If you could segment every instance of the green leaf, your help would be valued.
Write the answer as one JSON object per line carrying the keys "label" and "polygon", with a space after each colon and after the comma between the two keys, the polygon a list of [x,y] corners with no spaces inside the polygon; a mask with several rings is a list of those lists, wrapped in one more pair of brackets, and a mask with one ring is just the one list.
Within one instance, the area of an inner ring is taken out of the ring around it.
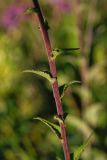
{"label": "green leaf", "polygon": [[46,30],[49,30],[50,28],[50,27],[47,20],[45,19],[44,18],[44,22]]}
{"label": "green leaf", "polygon": [[24,70],[26,71],[22,71],[28,73],[33,73],[37,75],[41,76],[45,78],[51,82],[52,82],[53,79],[48,71],[44,71],[32,70]]}
{"label": "green leaf", "polygon": [[61,97],[61,99],[64,97],[65,93],[69,86],[74,84],[79,83],[80,84],[82,82],[78,81],[70,81],[69,83],[62,85],[59,89]]}
{"label": "green leaf", "polygon": [[26,14],[38,13],[38,8],[28,8],[23,12]]}
{"label": "green leaf", "polygon": [[91,138],[93,134],[92,132],[91,134],[88,138],[85,143],[76,149],[73,154],[73,160],[79,160],[80,157],[82,153],[85,149],[89,143]]}
{"label": "green leaf", "polygon": [[61,138],[60,128],[59,125],[53,124],[55,123],[50,122],[45,119],[39,117],[35,118],[33,118],[42,122],[46,125],[51,129],[53,133],[55,133],[58,138]]}
{"label": "green leaf", "polygon": [[54,59],[56,59],[56,57],[62,54],[71,52],[72,51],[76,51],[80,49],[78,48],[56,48],[52,50],[52,54]]}
{"label": "green leaf", "polygon": [[60,121],[65,121],[66,117],[67,119],[68,113],[65,112],[63,115],[55,115],[54,118],[56,120],[59,122]]}

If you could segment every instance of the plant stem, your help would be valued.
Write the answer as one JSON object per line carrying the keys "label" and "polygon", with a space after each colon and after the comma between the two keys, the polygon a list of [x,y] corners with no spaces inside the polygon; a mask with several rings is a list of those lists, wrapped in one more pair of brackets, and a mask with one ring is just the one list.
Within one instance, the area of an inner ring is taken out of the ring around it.
{"label": "plant stem", "polygon": [[[62,106],[61,98],[60,97],[58,85],[57,78],[56,68],[55,61],[52,57],[52,49],[51,44],[48,33],[47,29],[45,25],[44,19],[39,5],[38,0],[33,0],[34,7],[38,9],[37,16],[37,17],[39,21],[42,34],[44,43],[45,45],[46,51],[47,49],[47,54],[50,68],[50,72],[54,80],[52,83],[52,87],[53,93],[55,100],[57,112],[57,115],[60,116],[60,115],[63,116],[64,114]],[[61,131],[61,140],[64,152],[65,160],[70,160],[70,155],[67,139],[66,132],[66,128],[63,120],[59,120],[59,123]]]}

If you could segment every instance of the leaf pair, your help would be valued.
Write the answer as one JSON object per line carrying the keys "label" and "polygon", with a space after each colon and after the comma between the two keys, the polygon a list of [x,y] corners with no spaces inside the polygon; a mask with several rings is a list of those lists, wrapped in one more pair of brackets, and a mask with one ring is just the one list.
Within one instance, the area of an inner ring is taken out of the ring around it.
{"label": "leaf pair", "polygon": [[[50,73],[51,72],[46,71],[32,70],[26,70],[22,72],[27,73],[33,73],[37,75],[41,76],[46,79],[51,83],[53,82],[54,78],[53,79]],[[82,82],[78,81],[71,81],[59,87],[59,91],[61,96],[61,100],[65,95],[66,91],[68,88],[69,87],[74,84],[79,84]]]}
{"label": "leaf pair", "polygon": [[[60,139],[61,139],[61,133],[59,125],[53,123],[45,119],[38,117],[37,118],[33,118],[40,121],[49,127],[54,134]],[[93,134],[92,132],[91,134],[88,138],[84,143],[84,145],[83,143],[80,147],[76,147],[78,148],[76,149],[75,150],[71,155],[71,160],[79,160],[80,157],[83,152],[88,145]]]}

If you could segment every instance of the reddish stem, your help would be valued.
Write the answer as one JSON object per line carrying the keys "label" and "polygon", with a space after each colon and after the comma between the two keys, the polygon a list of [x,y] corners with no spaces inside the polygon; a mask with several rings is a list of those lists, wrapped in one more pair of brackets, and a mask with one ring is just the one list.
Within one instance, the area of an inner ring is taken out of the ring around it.
{"label": "reddish stem", "polygon": [[[57,111],[58,116],[61,115],[63,116],[64,112],[63,113],[62,103],[60,97],[58,85],[57,78],[56,68],[55,61],[52,57],[52,49],[48,33],[47,29],[45,25],[43,16],[39,5],[38,0],[33,0],[34,7],[38,9],[37,16],[37,17],[39,21],[42,34],[44,43],[47,51],[47,54],[50,68],[50,72],[52,76],[54,79],[53,83],[52,84],[53,93],[55,100]],[[66,130],[65,125],[63,120],[59,121],[59,123],[61,131],[61,140],[63,147],[65,158],[65,160],[70,160],[70,154],[67,141]]]}

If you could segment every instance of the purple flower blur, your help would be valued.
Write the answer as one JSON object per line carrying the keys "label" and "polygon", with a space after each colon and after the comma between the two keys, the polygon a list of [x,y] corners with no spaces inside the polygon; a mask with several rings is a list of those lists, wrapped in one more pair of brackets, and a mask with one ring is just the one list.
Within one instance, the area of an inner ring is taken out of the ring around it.
{"label": "purple flower blur", "polygon": [[69,1],[65,0],[48,0],[53,4],[57,6],[55,7],[57,7],[62,11],[70,11],[71,9],[71,7]]}
{"label": "purple flower blur", "polygon": [[2,26],[6,28],[6,29],[15,27],[19,24],[21,20],[20,15],[24,12],[25,8],[25,7],[26,6],[22,5],[13,4],[7,8],[6,11],[5,10],[2,16],[1,22]]}

